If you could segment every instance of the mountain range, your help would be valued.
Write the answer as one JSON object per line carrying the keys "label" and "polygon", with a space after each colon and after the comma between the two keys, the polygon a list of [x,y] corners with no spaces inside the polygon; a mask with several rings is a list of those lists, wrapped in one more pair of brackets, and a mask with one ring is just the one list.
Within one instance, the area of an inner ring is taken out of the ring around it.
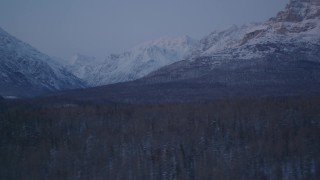
{"label": "mountain range", "polygon": [[[221,31],[214,31],[198,41],[186,36],[175,38],[163,38],[139,45],[121,54],[112,54],[102,61],[95,58],[82,55],[77,55],[73,57],[69,64],[63,67],[55,63],[52,59],[9,35],[2,30],[1,37],[10,37],[17,45],[13,45],[5,38],[1,38],[2,52],[1,68],[7,70],[0,72],[16,72],[6,66],[9,58],[16,60],[14,64],[20,66],[24,63],[41,62],[45,67],[36,69],[45,73],[48,77],[38,73],[41,78],[23,70],[29,67],[23,65],[19,71],[27,80],[20,82],[5,80],[6,75],[2,74],[3,82],[24,88],[29,83],[36,89],[51,91],[80,88],[86,85],[93,88],[58,93],[56,97],[104,101],[141,102],[204,100],[234,96],[271,96],[294,95],[314,95],[320,93],[320,5],[319,0],[290,0],[289,4],[275,16],[265,22],[248,24],[241,26],[233,26]],[[7,76],[13,78],[21,76],[13,74]],[[24,57],[25,61],[21,61],[20,57]]]}
{"label": "mountain range", "polygon": [[[311,64],[316,64],[320,62],[320,6],[314,1],[298,1],[292,0],[283,11],[279,12],[277,16],[263,23],[257,23],[246,25],[240,27],[234,26],[228,29],[221,31],[215,31],[201,40],[200,45],[194,51],[191,57],[186,61],[182,61],[150,74],[147,79],[156,79],[159,81],[188,79],[191,78],[197,78],[205,74],[219,70],[233,69],[235,70],[252,66],[259,66],[263,64],[267,64],[276,68],[280,67],[282,64],[307,62]],[[196,66],[205,68],[200,71],[199,68],[195,69]],[[246,70],[241,72],[245,74]],[[294,73],[298,75],[299,71]],[[165,73],[165,76],[160,75]]]}
{"label": "mountain range", "polygon": [[93,57],[89,57],[84,55],[75,55],[66,67],[68,69],[76,76],[84,80],[91,87],[129,81],[140,78],[159,68],[173,63],[186,58],[191,55],[192,50],[198,45],[198,42],[187,36],[180,36],[182,37],[171,38],[167,37],[140,44],[125,52],[120,54],[111,54],[104,60],[100,61]]}
{"label": "mountain range", "polygon": [[[91,86],[103,85],[134,80],[142,77],[164,66],[183,60],[189,60],[196,59],[200,57],[219,57],[218,59],[249,59],[265,57],[269,54],[278,53],[289,53],[307,45],[306,46],[310,49],[318,50],[314,45],[318,45],[319,23],[318,1],[298,0],[299,1],[292,0],[283,11],[279,12],[277,16],[263,23],[253,23],[244,25],[239,27],[234,25],[227,29],[213,32],[199,41],[193,40],[187,36],[175,38],[165,38],[149,42],[139,45],[124,53],[111,55],[105,59],[102,63],[95,63],[92,58],[86,58],[87,63],[76,63],[68,67],[75,75],[84,80]],[[84,62],[85,57],[81,56],[78,61]],[[214,64],[222,63],[219,61]],[[315,56],[319,56],[316,52]]]}
{"label": "mountain range", "polygon": [[224,97],[279,96],[311,96],[320,94],[320,3],[316,0],[291,0],[285,8],[274,17],[265,22],[248,24],[239,27],[233,26],[225,30],[213,32],[199,41],[186,57],[180,61],[167,65],[135,81],[88,89],[59,95],[61,97],[81,100],[135,102],[155,102],[202,101]]}

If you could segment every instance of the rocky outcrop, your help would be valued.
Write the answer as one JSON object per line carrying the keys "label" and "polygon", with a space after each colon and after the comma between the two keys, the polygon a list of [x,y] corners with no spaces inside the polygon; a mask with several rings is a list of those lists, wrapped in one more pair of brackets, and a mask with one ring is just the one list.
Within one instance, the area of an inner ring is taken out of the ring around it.
{"label": "rocky outcrop", "polygon": [[316,17],[320,17],[320,0],[290,0],[289,4],[286,7],[284,11],[279,12],[277,16],[276,17],[271,19],[272,21],[279,22],[299,22],[306,19],[311,19]]}
{"label": "rocky outcrop", "polygon": [[240,46],[246,43],[252,39],[255,38],[259,37],[259,36],[264,34],[266,31],[267,30],[257,30],[246,34],[242,40],[240,44]]}

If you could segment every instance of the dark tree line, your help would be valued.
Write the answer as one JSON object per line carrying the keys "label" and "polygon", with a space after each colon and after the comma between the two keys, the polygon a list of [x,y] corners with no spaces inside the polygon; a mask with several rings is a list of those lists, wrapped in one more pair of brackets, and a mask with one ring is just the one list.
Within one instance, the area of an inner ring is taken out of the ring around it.
{"label": "dark tree line", "polygon": [[0,179],[138,179],[277,179],[320,179],[320,98],[277,98],[249,99],[223,100],[207,103],[197,103],[146,105],[58,105],[43,107],[25,106],[7,106],[2,102],[0,107]]}

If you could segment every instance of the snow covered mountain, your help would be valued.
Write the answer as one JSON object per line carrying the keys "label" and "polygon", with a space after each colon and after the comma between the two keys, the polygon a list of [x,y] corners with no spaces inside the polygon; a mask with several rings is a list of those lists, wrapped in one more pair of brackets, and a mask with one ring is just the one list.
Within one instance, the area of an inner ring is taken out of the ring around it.
{"label": "snow covered mountain", "polygon": [[[215,31],[201,40],[199,45],[188,59],[188,61],[183,61],[153,73],[149,76],[156,76],[156,74],[165,74],[170,81],[174,77],[185,78],[189,78],[193,74],[182,71],[181,68],[185,68],[191,70],[190,64],[195,64],[192,66],[201,66],[201,64],[206,64],[210,71],[219,68],[228,68],[235,69],[255,64],[264,62],[268,59],[288,61],[307,61],[316,63],[320,63],[320,5],[319,0],[291,0],[284,10],[279,12],[277,16],[263,23],[253,23],[239,27],[235,26],[222,31]],[[195,78],[200,74],[200,68],[192,70]]]}
{"label": "snow covered mountain", "polygon": [[96,100],[107,102],[168,102],[191,101],[205,101],[218,98],[229,97],[250,97],[255,96],[259,97],[292,96],[320,96],[320,0],[291,0],[284,10],[280,12],[274,17],[263,23],[253,23],[239,27],[235,26],[222,31],[215,31],[201,40],[184,60],[163,67],[136,81],[94,88],[82,91],[78,91],[62,95],[74,99]]}
{"label": "snow covered mountain", "polygon": [[29,45],[19,40],[0,28],[0,95],[6,97],[6,96],[29,97],[59,90],[80,88],[84,87],[84,83],[79,79],[70,73],[64,68],[56,63],[52,58],[38,51]]}
{"label": "snow covered mountain", "polygon": [[166,65],[182,60],[191,55],[191,52],[199,43],[187,36],[181,36],[183,37],[171,38],[163,38],[141,44],[121,54],[111,54],[102,62],[97,62],[94,58],[82,56],[76,56],[76,61],[68,66],[67,67],[73,74],[87,82],[91,86],[96,86],[109,84],[133,80],[140,78],[155,70]]}
{"label": "snow covered mountain", "polygon": [[[210,34],[199,41],[193,40],[187,36],[175,38],[164,38],[139,45],[126,52],[119,54],[113,54],[107,57],[102,63],[97,63],[92,57],[81,57],[74,63],[67,68],[78,77],[84,80],[91,86],[96,86],[128,81],[134,80],[143,77],[160,68],[182,60],[188,60],[192,61],[201,57],[217,57],[211,61],[211,66],[217,66],[225,61],[221,59],[236,60],[246,60],[256,58],[261,58],[276,54],[289,54],[293,52],[299,52],[299,55],[314,56],[309,58],[315,61],[320,61],[318,49],[320,32],[320,27],[319,16],[320,12],[319,7],[319,0],[291,0],[286,8],[275,17],[263,23],[253,23],[244,25],[239,27],[235,25],[221,31],[215,31]],[[310,53],[310,50],[317,52]]]}
{"label": "snow covered mountain", "polygon": [[279,12],[277,16],[264,23],[253,23],[239,27],[235,26],[222,31],[215,31],[200,41],[201,45],[193,53],[192,57],[201,57],[213,56],[222,57],[230,59],[247,59],[263,57],[270,54],[280,51],[283,53],[289,53],[303,47],[318,45],[320,37],[320,24],[319,17],[320,15],[319,0],[291,0],[283,11]]}

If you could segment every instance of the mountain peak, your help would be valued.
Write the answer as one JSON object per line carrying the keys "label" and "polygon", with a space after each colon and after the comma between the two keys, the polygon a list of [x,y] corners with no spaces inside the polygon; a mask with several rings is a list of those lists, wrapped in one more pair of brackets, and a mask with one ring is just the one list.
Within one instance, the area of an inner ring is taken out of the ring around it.
{"label": "mountain peak", "polygon": [[286,7],[283,11],[280,11],[276,17],[271,19],[272,21],[281,22],[299,22],[308,19],[320,18],[320,0],[290,0]]}

